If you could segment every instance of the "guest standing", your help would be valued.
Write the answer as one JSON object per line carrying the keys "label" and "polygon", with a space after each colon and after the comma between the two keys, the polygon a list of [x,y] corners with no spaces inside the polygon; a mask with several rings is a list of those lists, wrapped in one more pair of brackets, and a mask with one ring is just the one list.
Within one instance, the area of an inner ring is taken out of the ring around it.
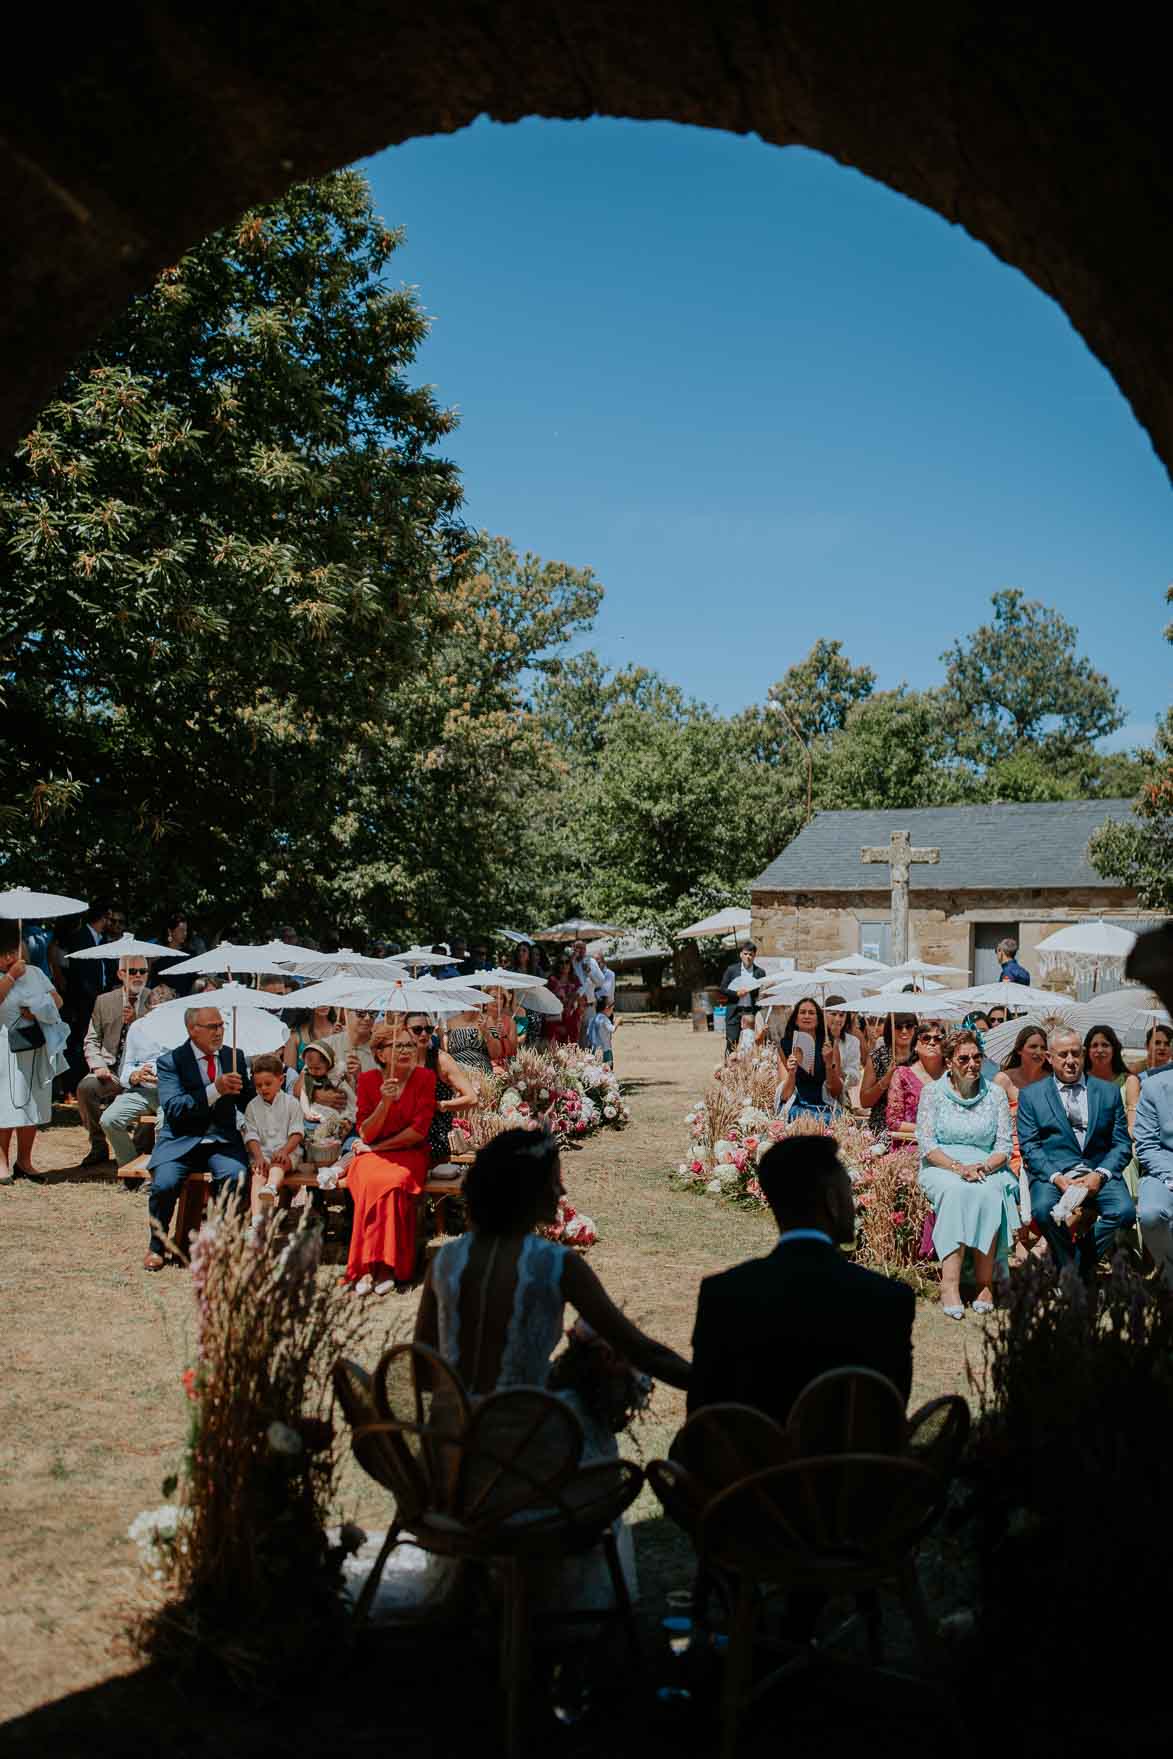
{"label": "guest standing", "polygon": [[379,1067],[359,1076],[357,1121],[364,1149],[356,1154],[345,1175],[345,1185],[355,1204],[346,1279],[360,1295],[407,1288],[415,1268],[417,1199],[425,1184],[429,1160],[428,1140],[436,1109],[436,1075],[422,1066],[414,1036],[383,1022],[372,1033],[371,1048]]}
{"label": "guest standing", "polygon": [[[43,1183],[32,1162],[36,1131],[51,1120],[53,1077],[63,1065],[68,1031],[57,1009],[50,981],[39,968],[26,963],[15,922],[0,922],[0,1184],[10,1185],[17,1176],[33,1183]],[[16,1137],[15,1157],[10,1154],[13,1132]]]}
{"label": "guest standing", "polygon": [[1028,970],[1017,961],[1018,945],[1016,940],[1007,936],[996,946],[996,956],[1001,968],[999,982],[1029,985],[1031,980]]}
{"label": "guest standing", "polygon": [[973,1250],[978,1287],[973,1310],[980,1314],[993,1311],[992,1282],[996,1252],[1007,1249],[1019,1222],[1016,1182],[1007,1170],[1011,1143],[1009,1106],[1004,1091],[986,1081],[981,1072],[983,1054],[975,1032],[963,1028],[951,1035],[945,1047],[947,1074],[924,1089],[917,1120],[917,1133],[922,1159],[919,1181],[934,1210],[933,1245],[941,1265],[941,1303],[943,1312],[953,1320],[965,1317],[960,1295],[961,1254],[966,1246]]}
{"label": "guest standing", "polygon": [[154,976],[156,981],[163,979],[173,988],[177,996],[189,996],[193,991],[193,974],[167,975],[175,965],[182,963],[194,954],[194,949],[189,943],[190,924],[186,913],[178,910],[166,919],[161,939],[169,952],[155,961]]}
{"label": "guest standing", "polygon": [[740,980],[755,978],[760,981],[766,977],[765,969],[756,963],[756,944],[748,941],[740,950],[738,960],[730,964],[723,973],[720,986],[725,998],[726,1009],[725,1030],[727,1055],[736,1048],[742,1030],[743,1016],[747,1013],[752,1017],[757,1010],[753,991],[738,991],[733,986]]}

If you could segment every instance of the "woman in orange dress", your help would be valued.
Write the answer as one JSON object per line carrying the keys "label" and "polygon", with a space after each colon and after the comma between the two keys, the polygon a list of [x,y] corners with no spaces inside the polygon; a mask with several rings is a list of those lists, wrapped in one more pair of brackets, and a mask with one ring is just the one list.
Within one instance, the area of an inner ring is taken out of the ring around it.
{"label": "woman in orange dress", "polygon": [[429,1158],[428,1138],[436,1107],[436,1076],[420,1064],[416,1042],[404,1029],[383,1022],[372,1031],[370,1046],[379,1068],[361,1073],[357,1085],[356,1123],[365,1149],[351,1161],[344,1183],[355,1205],[346,1278],[358,1294],[383,1294],[409,1286],[415,1263],[417,1210],[416,1201],[425,1184]]}

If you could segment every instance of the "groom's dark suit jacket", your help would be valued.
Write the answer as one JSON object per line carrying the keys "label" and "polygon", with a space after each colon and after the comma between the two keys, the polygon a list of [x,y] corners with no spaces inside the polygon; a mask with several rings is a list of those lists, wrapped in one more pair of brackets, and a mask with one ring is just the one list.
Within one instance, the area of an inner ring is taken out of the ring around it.
{"label": "groom's dark suit jacket", "polygon": [[914,1296],[909,1287],[851,1263],[837,1248],[816,1239],[781,1240],[769,1257],[748,1261],[702,1281],[693,1338],[693,1369],[688,1394],[689,1413],[707,1404],[737,1402],[756,1407],[784,1425],[795,1398],[812,1379],[828,1370],[852,1365],[873,1369],[890,1378],[906,1401],[911,1387]]}

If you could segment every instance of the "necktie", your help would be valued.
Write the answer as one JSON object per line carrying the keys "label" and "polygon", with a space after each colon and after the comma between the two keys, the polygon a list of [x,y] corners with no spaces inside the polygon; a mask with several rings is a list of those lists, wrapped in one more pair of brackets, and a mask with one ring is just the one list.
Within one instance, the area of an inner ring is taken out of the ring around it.
{"label": "necktie", "polygon": [[1085,1131],[1085,1123],[1080,1089],[1073,1085],[1065,1085],[1062,1089],[1063,1102],[1073,1131],[1078,1139],[1082,1139]]}
{"label": "necktie", "polygon": [[207,1082],[210,1085],[214,1084],[216,1077],[216,1071],[214,1061],[210,1053],[206,1058]]}

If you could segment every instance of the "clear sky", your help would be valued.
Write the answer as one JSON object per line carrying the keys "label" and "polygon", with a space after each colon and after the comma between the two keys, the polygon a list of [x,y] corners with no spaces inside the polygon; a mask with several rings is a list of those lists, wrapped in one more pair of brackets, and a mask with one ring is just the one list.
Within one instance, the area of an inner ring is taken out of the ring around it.
{"label": "clear sky", "polygon": [[1085,651],[1119,686],[1130,724],[1114,745],[1145,737],[1168,700],[1173,650],[1161,640],[1173,534],[1169,481],[1118,389],[1053,302],[956,226],[819,154],[671,124],[528,121],[410,142],[364,163],[383,219],[408,229],[391,275],[416,286],[435,326],[415,368],[463,418],[450,451],[464,471],[467,519],[547,558],[591,566],[607,590],[592,642],[609,664],[644,663],[727,712],[753,701],[821,636],[841,639],[852,660],[873,665],[882,687],[933,684],[945,646],[986,618],[990,593],[1010,585],[1061,609],[1079,627]]}

